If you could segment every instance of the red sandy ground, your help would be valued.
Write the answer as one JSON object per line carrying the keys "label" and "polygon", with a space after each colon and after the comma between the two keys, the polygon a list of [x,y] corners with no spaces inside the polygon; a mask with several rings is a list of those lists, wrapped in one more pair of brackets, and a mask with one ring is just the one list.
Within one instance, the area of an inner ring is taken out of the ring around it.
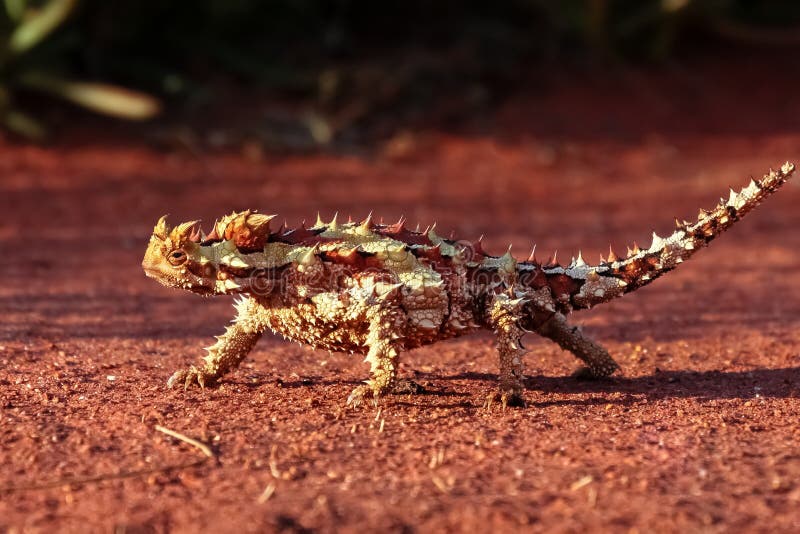
{"label": "red sandy ground", "polygon": [[[348,392],[367,372],[359,357],[315,351],[267,336],[244,365],[214,390],[169,391],[164,384],[173,369],[190,364],[233,314],[228,298],[206,300],[162,288],[144,277],[138,264],[155,219],[168,211],[173,221],[201,218],[208,221],[235,208],[254,207],[284,215],[291,224],[338,210],[361,218],[371,210],[391,221],[402,215],[468,236],[486,235],[487,249],[502,253],[510,241],[521,257],[535,238],[541,256],[557,248],[564,259],[581,249],[587,259],[635,241],[648,245],[650,231],[669,232],[674,215],[689,219],[728,190],[788,159],[800,157],[798,70],[748,57],[737,64],[702,61],[685,70],[671,65],[658,73],[621,72],[610,81],[599,75],[558,75],[505,102],[473,131],[402,136],[370,156],[268,156],[256,162],[232,153],[192,154],[103,139],[101,130],[47,149],[0,143],[0,271],[0,530],[16,532],[364,531],[518,530],[551,531],[797,531],[800,527],[800,328],[800,209],[800,189],[793,183],[697,257],[653,285],[612,304],[572,317],[613,352],[625,371],[621,376],[594,384],[567,377],[577,363],[551,343],[529,336],[528,409],[487,411],[481,402],[494,385],[496,358],[490,336],[479,334],[407,353],[402,370],[432,390],[427,395],[388,397],[380,409],[342,410]],[[210,444],[216,458],[154,430],[158,424]]]}

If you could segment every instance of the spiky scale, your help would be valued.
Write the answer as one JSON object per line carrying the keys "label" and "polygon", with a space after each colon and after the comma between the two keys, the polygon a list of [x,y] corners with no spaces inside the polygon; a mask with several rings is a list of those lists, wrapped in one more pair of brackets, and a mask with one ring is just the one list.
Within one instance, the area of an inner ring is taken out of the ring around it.
{"label": "spiky scale", "polygon": [[356,230],[356,234],[364,236],[368,236],[372,234],[372,217],[373,215],[371,211],[368,216],[362,221]]}
{"label": "spiky scale", "polygon": [[548,259],[544,266],[546,268],[555,268],[559,267],[559,264],[557,259],[558,251],[559,250],[555,250],[551,256]]}
{"label": "spiky scale", "polygon": [[536,249],[536,245],[535,243],[532,247],[532,248],[527,260],[529,262],[536,262],[535,255]]}
{"label": "spiky scale", "polygon": [[297,260],[297,264],[304,266],[309,266],[319,261],[317,254],[319,251],[319,243],[316,243],[310,248],[299,256]]}
{"label": "spiky scale", "polygon": [[658,236],[656,232],[653,232],[651,246],[647,249],[650,251],[655,251],[663,249],[666,245],[666,241],[662,238]]}

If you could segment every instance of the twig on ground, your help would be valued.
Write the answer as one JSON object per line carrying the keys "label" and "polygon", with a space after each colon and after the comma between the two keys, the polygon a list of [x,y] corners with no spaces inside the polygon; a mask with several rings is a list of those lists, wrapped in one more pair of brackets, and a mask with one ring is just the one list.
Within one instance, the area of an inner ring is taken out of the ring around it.
{"label": "twig on ground", "polygon": [[276,488],[274,483],[270,482],[266,487],[260,496],[258,497],[257,502],[260,504],[262,504],[269,500],[274,493]]}
{"label": "twig on ground", "polygon": [[209,446],[199,441],[180,433],[159,425],[155,425],[156,430],[193,446],[202,452],[206,456],[213,459],[215,455]]}

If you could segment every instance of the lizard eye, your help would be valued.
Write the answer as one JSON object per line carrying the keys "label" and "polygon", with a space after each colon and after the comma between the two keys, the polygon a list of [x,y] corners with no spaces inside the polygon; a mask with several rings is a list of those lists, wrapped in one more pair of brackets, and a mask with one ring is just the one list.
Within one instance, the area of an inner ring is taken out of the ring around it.
{"label": "lizard eye", "polygon": [[186,262],[187,258],[186,253],[180,249],[176,249],[168,254],[167,258],[170,264],[174,266],[179,266]]}

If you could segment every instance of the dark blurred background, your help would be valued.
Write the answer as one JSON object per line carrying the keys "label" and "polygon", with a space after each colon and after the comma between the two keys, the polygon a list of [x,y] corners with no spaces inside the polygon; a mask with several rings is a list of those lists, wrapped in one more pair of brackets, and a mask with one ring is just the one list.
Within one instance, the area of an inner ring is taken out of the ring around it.
{"label": "dark blurred background", "polygon": [[208,0],[149,2],[130,0],[4,0],[0,22],[0,116],[4,129],[24,139],[40,141],[71,130],[85,116],[53,103],[59,99],[117,118],[140,121],[156,117],[187,132],[225,123],[239,130],[210,140],[222,146],[232,137],[256,135],[268,148],[306,149],[359,143],[389,137],[399,129],[430,124],[456,126],[474,119],[486,106],[496,106],[525,83],[529,86],[558,72],[623,72],[627,69],[672,67],[708,54],[780,54],[793,58],[800,49],[800,2],[743,0],[583,0],[435,1],[374,2],[359,0]]}

